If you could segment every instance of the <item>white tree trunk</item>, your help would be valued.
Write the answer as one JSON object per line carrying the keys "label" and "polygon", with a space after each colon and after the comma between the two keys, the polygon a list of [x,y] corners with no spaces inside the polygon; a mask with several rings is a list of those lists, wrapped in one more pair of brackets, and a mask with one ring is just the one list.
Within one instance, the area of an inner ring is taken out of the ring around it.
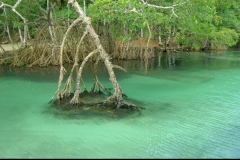
{"label": "white tree trunk", "polygon": [[85,28],[86,30],[93,39],[95,45],[96,45],[97,49],[96,49],[90,53],[89,54],[83,61],[79,68],[78,74],[77,87],[75,91],[74,95],[71,101],[69,102],[72,104],[78,104],[79,102],[79,94],[81,93],[80,88],[80,81],[83,67],[90,57],[95,54],[99,54],[100,58],[103,59],[109,75],[109,79],[113,85],[114,91],[113,95],[106,99],[106,100],[102,102],[105,103],[112,100],[115,101],[117,108],[119,108],[123,105],[128,105],[130,108],[131,106],[135,107],[135,105],[128,103],[123,100],[123,93],[121,88],[117,80],[114,72],[113,69],[115,66],[110,62],[110,58],[104,49],[101,43],[99,38],[91,24],[91,19],[84,14],[84,12],[76,0],[68,0],[68,3],[72,5],[75,9],[78,14],[78,18],[73,22],[64,36],[60,51],[60,63],[61,67],[60,68],[60,72],[58,88],[58,98],[60,99],[62,98],[62,94],[60,88],[64,73],[66,72],[62,64],[62,55],[64,43],[66,39],[67,35],[72,27],[77,23],[81,21],[83,24],[84,22],[86,26]]}

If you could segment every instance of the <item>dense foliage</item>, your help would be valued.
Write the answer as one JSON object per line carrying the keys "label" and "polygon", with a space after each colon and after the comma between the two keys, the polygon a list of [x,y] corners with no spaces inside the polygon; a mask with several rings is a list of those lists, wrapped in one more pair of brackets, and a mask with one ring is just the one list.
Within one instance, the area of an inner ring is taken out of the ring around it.
{"label": "dense foliage", "polygon": [[[228,1],[219,0],[147,0],[148,4],[152,4],[156,6],[162,6],[164,7],[176,5],[173,10],[170,8],[158,8],[145,5],[141,0],[77,0],[82,7],[84,8],[87,15],[91,17],[93,25],[97,30],[100,35],[103,32],[107,32],[112,37],[119,40],[124,40],[137,39],[141,37],[160,39],[158,38],[165,39],[170,37],[176,39],[180,44],[196,50],[209,46],[219,47],[224,46],[228,47],[236,45],[239,41],[240,33],[240,11],[239,0],[226,0]],[[22,0],[21,4],[15,9],[26,18],[28,24],[29,32],[32,38],[36,34],[38,27],[49,22],[47,18],[43,16],[42,12],[39,8],[39,5],[46,10],[46,0]],[[23,27],[23,22],[10,8],[6,7],[5,10],[1,7],[0,24],[1,26],[0,31],[2,35],[6,35],[6,25],[8,25],[12,33],[18,33],[17,29]],[[53,18],[62,21],[67,20],[68,14],[73,21],[76,15],[74,9],[70,8],[70,12],[67,7],[67,0],[50,0],[55,4]],[[16,0],[2,0],[2,2],[12,5],[16,4]]]}
{"label": "dense foliage", "polygon": [[[179,4],[181,2],[187,2],[174,8],[174,13],[177,15],[174,15],[171,9],[160,9],[146,6],[143,4],[139,3],[139,0],[120,0],[116,1],[110,0],[95,0],[89,7],[90,16],[92,17],[94,21],[104,21],[110,24],[112,30],[112,34],[119,38],[128,38],[137,35],[142,28],[146,32],[145,36],[148,36],[146,21],[147,21],[151,28],[153,36],[160,36],[164,37],[169,36],[176,38],[179,43],[190,47],[190,48],[198,50],[206,45],[223,46],[234,46],[239,41],[240,29],[240,10],[238,0],[231,0],[227,1],[217,0],[168,0],[163,1],[153,0],[149,0],[148,3],[158,6],[171,6],[175,4]],[[127,31],[126,35],[123,30],[118,30],[123,23]],[[135,7],[138,13],[130,11]]]}

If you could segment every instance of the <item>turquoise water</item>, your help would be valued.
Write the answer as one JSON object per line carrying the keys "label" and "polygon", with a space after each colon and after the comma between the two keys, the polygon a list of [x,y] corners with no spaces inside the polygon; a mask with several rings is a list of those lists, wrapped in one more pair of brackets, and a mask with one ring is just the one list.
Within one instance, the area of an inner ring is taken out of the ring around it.
{"label": "turquoise water", "polygon": [[[160,52],[155,59],[149,61],[147,73],[143,62],[135,61],[114,61],[114,64],[118,64],[126,69],[128,73],[116,70],[116,75],[125,94],[146,109],[141,111],[142,114],[134,113],[124,117],[114,117],[94,114],[82,115],[75,117],[57,116],[51,113],[46,113],[49,107],[48,103],[56,90],[59,72],[58,67],[36,68],[13,68],[0,66],[0,158],[240,158],[240,56],[240,50],[233,49],[225,52],[213,53],[175,53],[169,54]],[[99,80],[107,87],[111,87],[105,67],[99,70]],[[84,72],[85,82],[90,90],[92,84],[91,67],[87,67]]]}

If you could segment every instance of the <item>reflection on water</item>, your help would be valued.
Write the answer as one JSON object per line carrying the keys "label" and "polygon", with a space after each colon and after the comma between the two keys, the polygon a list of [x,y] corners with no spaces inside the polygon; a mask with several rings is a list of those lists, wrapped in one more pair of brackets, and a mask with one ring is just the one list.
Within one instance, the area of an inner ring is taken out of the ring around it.
{"label": "reflection on water", "polygon": [[[113,60],[114,64],[124,67],[128,72],[127,74],[115,68],[116,75],[123,90],[131,102],[146,108],[139,113],[135,112],[130,112],[121,116],[113,116],[116,114],[101,114],[89,112],[89,108],[85,106],[83,114],[78,114],[74,109],[67,113],[60,110],[58,114],[48,104],[57,88],[59,70],[58,66],[38,68],[24,68],[0,67],[0,152],[0,158],[240,158],[240,152],[240,87],[240,77],[239,73],[240,65],[240,50],[230,50],[225,52],[213,53],[195,53],[191,52],[165,53],[158,53],[155,58],[148,61],[148,69],[145,73],[145,62],[136,60],[126,61]],[[84,70],[84,80],[89,91],[93,84],[92,65],[88,64]],[[111,87],[106,68],[101,63],[98,75],[102,84],[109,88]],[[72,67],[66,65],[68,72]]]}

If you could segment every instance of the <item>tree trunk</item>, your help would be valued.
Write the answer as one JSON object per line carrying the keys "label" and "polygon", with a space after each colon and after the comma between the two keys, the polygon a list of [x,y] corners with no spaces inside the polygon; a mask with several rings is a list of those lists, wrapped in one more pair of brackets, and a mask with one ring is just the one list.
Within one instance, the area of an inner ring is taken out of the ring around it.
{"label": "tree trunk", "polygon": [[[89,53],[87,57],[85,57],[81,65],[80,65],[77,77],[77,83],[76,85],[77,87],[74,93],[74,95],[70,102],[72,104],[78,104],[79,102],[79,95],[81,92],[80,85],[80,81],[83,67],[90,57],[94,55],[95,54],[99,54],[100,58],[103,60],[106,67],[109,75],[109,79],[113,85],[114,91],[113,95],[112,95],[101,103],[104,103],[102,104],[114,102],[118,110],[121,106],[126,105],[129,107],[136,107],[135,105],[124,101],[123,98],[124,93],[123,92],[116,78],[114,73],[113,68],[120,68],[119,66],[117,67],[110,62],[110,60],[109,56],[104,49],[97,34],[96,33],[91,23],[91,19],[84,14],[84,12],[76,0],[68,0],[68,3],[72,5],[75,9],[78,14],[78,20],[76,21],[80,22],[80,21],[85,24],[85,28],[88,33],[93,40],[94,44],[96,45],[96,49],[90,53]],[[62,62],[60,62],[60,66],[61,64],[60,71],[59,81],[58,90],[58,97],[59,99],[63,98],[62,92],[61,92],[60,88],[63,77],[65,70],[63,66],[62,67]],[[62,48],[64,44],[64,39],[61,46]],[[62,53],[60,53],[60,56],[62,56]],[[60,61],[61,61],[62,58],[60,58]],[[97,78],[94,79],[97,80]],[[66,34],[65,37],[67,36]]]}

